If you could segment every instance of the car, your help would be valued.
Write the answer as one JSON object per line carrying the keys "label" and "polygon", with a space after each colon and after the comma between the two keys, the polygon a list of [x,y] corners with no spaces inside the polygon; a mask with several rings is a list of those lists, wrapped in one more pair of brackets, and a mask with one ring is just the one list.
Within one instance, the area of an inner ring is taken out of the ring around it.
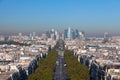
{"label": "car", "polygon": [[59,63],[59,61],[56,61],[57,66]]}
{"label": "car", "polygon": [[67,65],[65,62],[64,64],[65,68]]}

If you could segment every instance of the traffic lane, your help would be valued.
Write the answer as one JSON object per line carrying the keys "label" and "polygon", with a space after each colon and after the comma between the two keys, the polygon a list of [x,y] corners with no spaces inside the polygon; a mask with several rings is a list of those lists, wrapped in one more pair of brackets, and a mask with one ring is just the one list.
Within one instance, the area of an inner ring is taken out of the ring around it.
{"label": "traffic lane", "polygon": [[61,61],[62,71],[62,80],[65,80],[65,75],[66,67],[64,65],[65,62],[63,57],[61,57]]}
{"label": "traffic lane", "polygon": [[60,78],[60,80],[65,80],[65,72],[64,63],[62,59],[61,59],[60,63],[61,64],[56,67],[57,68],[56,75],[57,76],[56,79]]}
{"label": "traffic lane", "polygon": [[60,56],[59,55],[57,59],[58,63],[57,65],[56,63],[56,67],[54,80],[59,80],[60,78],[60,72],[59,74],[60,70],[60,64],[61,64],[60,60]]}
{"label": "traffic lane", "polygon": [[66,68],[64,64],[65,64],[64,59],[62,62],[62,68],[63,66],[62,73],[63,71],[63,76],[65,76],[65,74]]}
{"label": "traffic lane", "polygon": [[[60,54],[59,53],[57,60],[58,61],[56,65],[56,69],[54,77],[54,80],[65,80],[66,79],[65,74],[66,69],[64,65],[65,61],[64,62],[64,57]],[[60,51],[60,53],[61,53],[61,52]]]}

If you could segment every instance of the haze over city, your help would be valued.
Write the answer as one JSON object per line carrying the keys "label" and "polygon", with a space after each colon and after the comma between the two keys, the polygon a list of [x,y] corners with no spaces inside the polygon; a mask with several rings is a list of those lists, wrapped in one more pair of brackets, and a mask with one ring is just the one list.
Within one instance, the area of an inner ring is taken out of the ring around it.
{"label": "haze over city", "polygon": [[2,32],[6,33],[7,32],[32,32],[30,31],[38,32],[42,32],[52,28],[54,28],[60,31],[62,31],[68,27],[75,28],[85,31],[87,33],[102,33],[107,32],[119,34],[120,26],[120,4],[119,6],[120,2],[119,0],[34,0],[0,0],[0,30],[1,34]]}
{"label": "haze over city", "polygon": [[120,80],[120,31],[119,33],[120,27],[120,0],[0,0],[0,80]]}

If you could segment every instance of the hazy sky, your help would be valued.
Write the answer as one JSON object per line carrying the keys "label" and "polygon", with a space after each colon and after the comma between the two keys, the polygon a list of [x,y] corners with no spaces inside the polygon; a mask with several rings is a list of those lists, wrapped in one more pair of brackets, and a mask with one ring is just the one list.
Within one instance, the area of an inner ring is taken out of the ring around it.
{"label": "hazy sky", "polygon": [[0,0],[0,32],[23,32],[38,31],[36,32],[47,30],[51,28],[55,28],[59,30],[62,30],[68,27],[76,28],[80,30],[83,30],[87,32],[106,32],[104,31],[111,32],[119,32],[120,30],[120,0]]}

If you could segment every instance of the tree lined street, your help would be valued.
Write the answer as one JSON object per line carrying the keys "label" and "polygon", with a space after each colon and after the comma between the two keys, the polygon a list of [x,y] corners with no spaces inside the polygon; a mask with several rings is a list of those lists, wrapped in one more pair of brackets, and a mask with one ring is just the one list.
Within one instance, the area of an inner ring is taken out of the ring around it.
{"label": "tree lined street", "polygon": [[64,58],[64,51],[58,51],[58,57],[57,58],[55,71],[54,78],[53,80],[66,80],[66,75],[65,77],[66,72],[66,68]]}
{"label": "tree lined street", "polygon": [[30,75],[29,80],[89,80],[89,72],[87,67],[85,66],[84,66],[78,62],[76,57],[73,55],[72,51],[66,50],[64,48],[64,41],[60,40],[59,40],[56,45],[55,47],[56,48],[49,52],[49,53],[45,59],[41,59],[39,63],[39,66],[38,67],[32,75]]}

